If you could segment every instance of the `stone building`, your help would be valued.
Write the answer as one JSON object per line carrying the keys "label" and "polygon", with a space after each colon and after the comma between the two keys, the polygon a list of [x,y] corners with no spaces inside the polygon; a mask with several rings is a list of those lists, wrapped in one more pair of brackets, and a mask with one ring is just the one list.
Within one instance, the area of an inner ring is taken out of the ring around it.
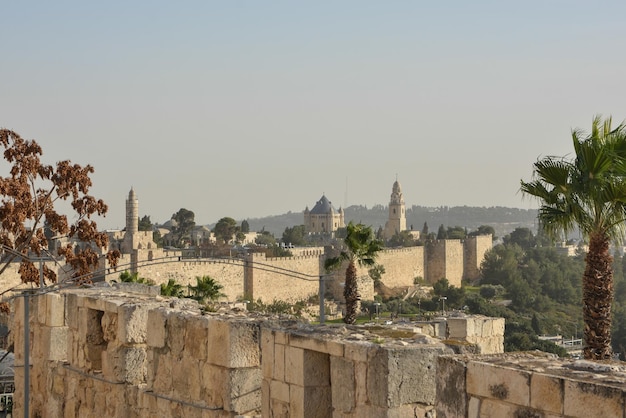
{"label": "stone building", "polygon": [[330,201],[329,201],[324,194],[317,202],[313,208],[309,212],[308,205],[305,209],[304,214],[304,218],[305,232],[313,234],[333,234],[337,229],[345,227],[344,214],[343,208],[335,209]]}

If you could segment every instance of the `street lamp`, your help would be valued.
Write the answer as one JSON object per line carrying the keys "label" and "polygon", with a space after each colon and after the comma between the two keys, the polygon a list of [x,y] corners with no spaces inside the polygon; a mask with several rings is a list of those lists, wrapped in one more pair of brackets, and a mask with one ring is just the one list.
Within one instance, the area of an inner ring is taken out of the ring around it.
{"label": "street lamp", "polygon": [[445,302],[447,299],[447,297],[446,296],[442,296],[438,299],[442,302],[442,315],[445,315]]}
{"label": "street lamp", "polygon": [[379,306],[382,304],[378,302],[375,302],[374,304],[376,307],[376,318],[378,321],[379,317]]}

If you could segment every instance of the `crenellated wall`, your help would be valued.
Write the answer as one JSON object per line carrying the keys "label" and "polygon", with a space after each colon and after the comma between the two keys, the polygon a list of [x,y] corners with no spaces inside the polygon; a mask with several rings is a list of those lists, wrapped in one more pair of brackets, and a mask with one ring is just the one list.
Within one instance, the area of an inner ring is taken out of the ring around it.
{"label": "crenellated wall", "polygon": [[[420,333],[421,326],[393,328],[395,336],[391,338],[382,327],[311,325],[277,317],[262,316],[236,308],[225,308],[211,313],[203,312],[195,301],[158,297],[158,287],[123,283],[112,287],[105,284],[91,288],[73,289],[29,297],[30,363],[29,416],[44,418],[70,417],[95,418],[183,417],[187,418],[242,417],[405,417],[433,417],[436,394],[436,358],[443,354],[451,354],[454,350],[439,340]],[[14,416],[22,416],[24,408],[24,298],[15,299],[11,332],[15,349],[15,375]],[[475,325],[450,328],[447,337],[452,340],[456,329],[476,329]],[[467,347],[467,342],[461,339],[458,347]],[[480,317],[480,323],[491,321]]]}

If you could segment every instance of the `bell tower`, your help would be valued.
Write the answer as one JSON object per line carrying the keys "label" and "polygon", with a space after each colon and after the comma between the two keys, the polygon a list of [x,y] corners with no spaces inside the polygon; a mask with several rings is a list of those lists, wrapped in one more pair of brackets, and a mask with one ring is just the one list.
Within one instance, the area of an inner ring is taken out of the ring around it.
{"label": "bell tower", "polygon": [[400,185],[397,178],[393,185],[389,206],[389,215],[388,220],[386,223],[384,233],[385,239],[389,239],[396,234],[406,230],[406,223],[405,204]]}

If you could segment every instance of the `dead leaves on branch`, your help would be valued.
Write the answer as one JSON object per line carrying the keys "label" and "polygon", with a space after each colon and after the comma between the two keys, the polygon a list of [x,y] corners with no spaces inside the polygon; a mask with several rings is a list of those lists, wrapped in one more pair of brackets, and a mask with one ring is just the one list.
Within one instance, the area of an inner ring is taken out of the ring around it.
{"label": "dead leaves on branch", "polygon": [[[89,280],[94,271],[100,266],[101,250],[108,248],[108,238],[106,234],[98,231],[96,222],[90,219],[93,215],[104,216],[109,209],[104,202],[88,194],[92,183],[90,176],[95,170],[91,165],[82,166],[66,160],[58,162],[56,166],[46,165],[41,162],[42,148],[33,140],[25,140],[13,131],[0,128],[0,143],[4,148],[4,159],[12,165],[9,177],[0,177],[0,243],[12,253],[24,255],[19,271],[24,283],[34,283],[39,285],[40,275],[39,269],[29,259],[30,253],[40,257],[48,245],[45,229],[53,236],[64,236],[79,240],[85,245],[77,249],[71,245],[60,248],[59,253],[74,270],[73,277],[81,277],[80,281]],[[70,224],[66,215],[59,214],[54,206],[56,200],[70,200],[71,206],[76,214],[76,220]],[[118,251],[105,253],[105,258],[111,265],[115,266],[120,256]],[[44,266],[44,282],[56,282],[56,274],[51,270]],[[4,271],[9,263],[14,257],[3,257],[0,273]]]}

